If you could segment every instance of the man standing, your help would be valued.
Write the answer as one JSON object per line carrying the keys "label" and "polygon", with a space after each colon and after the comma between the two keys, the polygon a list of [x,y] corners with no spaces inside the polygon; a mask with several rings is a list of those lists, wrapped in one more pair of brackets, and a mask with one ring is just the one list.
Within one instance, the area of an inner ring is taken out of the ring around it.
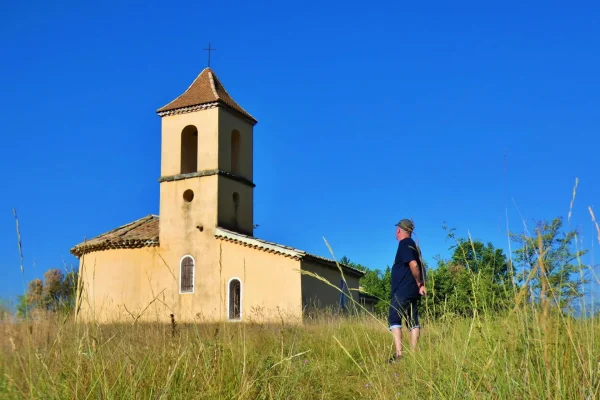
{"label": "man standing", "polygon": [[388,316],[389,328],[392,333],[396,352],[389,362],[393,362],[402,357],[402,321],[405,321],[411,337],[411,348],[415,351],[420,333],[419,317],[417,308],[420,298],[426,294],[425,281],[425,273],[418,248],[411,236],[415,225],[409,219],[402,219],[396,226],[396,238],[399,242],[394,264],[391,273],[391,303]]}

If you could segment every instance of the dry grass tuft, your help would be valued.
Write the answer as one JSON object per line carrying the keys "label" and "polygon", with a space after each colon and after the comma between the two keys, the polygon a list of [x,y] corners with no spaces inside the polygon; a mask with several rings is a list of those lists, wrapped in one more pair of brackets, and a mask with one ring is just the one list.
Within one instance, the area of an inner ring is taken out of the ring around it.
{"label": "dry grass tuft", "polygon": [[528,305],[504,316],[476,315],[469,319],[448,319],[443,322],[425,321],[420,349],[395,365],[386,365],[385,360],[391,353],[391,340],[384,321],[375,321],[369,316],[342,317],[324,313],[313,318],[303,326],[281,324],[172,324],[146,323],[114,325],[79,324],[49,314],[34,321],[3,324],[0,342],[0,389],[6,398],[230,398],[253,399],[287,398],[304,399],[327,398],[598,398],[600,383],[599,359],[600,347],[592,333],[598,323],[595,318],[580,320],[548,310],[542,330],[539,324],[541,311]]}

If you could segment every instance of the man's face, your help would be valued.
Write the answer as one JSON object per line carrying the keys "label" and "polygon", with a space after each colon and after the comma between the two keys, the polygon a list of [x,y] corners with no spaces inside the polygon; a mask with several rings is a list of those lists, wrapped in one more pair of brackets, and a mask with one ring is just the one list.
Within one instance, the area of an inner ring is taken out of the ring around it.
{"label": "man's face", "polygon": [[410,237],[410,234],[399,227],[397,227],[396,230],[396,239],[399,240]]}

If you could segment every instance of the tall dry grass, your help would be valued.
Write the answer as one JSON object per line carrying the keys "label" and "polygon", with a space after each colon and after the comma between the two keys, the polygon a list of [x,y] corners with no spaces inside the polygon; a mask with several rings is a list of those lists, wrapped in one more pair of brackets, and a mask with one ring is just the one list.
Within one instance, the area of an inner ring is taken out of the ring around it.
{"label": "tall dry grass", "polygon": [[514,312],[500,316],[477,314],[470,319],[444,318],[436,321],[424,320],[419,352],[405,351],[405,358],[392,366],[384,362],[393,353],[390,333],[369,315],[345,317],[324,313],[306,322],[304,326],[280,324],[197,324],[193,325],[140,323],[133,325],[74,324],[72,317],[44,316],[36,320],[2,324],[0,356],[0,391],[2,398],[84,399],[89,398],[203,398],[250,399],[451,398],[546,398],[597,399],[600,393],[600,368],[597,318],[578,319],[550,310],[546,311],[530,304],[518,307]]}
{"label": "tall dry grass", "polygon": [[[515,293],[513,309],[500,314],[474,312],[471,318],[458,318],[447,312],[434,321],[427,309],[422,317],[422,334],[418,351],[412,353],[406,345],[405,357],[395,365],[385,363],[393,351],[391,337],[384,319],[365,313],[343,317],[326,311],[310,318],[303,324],[221,323],[185,325],[173,320],[170,324],[148,323],[109,325],[75,322],[72,316],[40,315],[20,322],[0,321],[0,397],[8,399],[34,398],[45,399],[204,399],[424,399],[600,399],[600,348],[597,316],[579,319],[554,308],[545,299],[541,304],[528,301],[527,284]],[[540,262],[530,272],[529,278],[544,276],[543,249],[540,242]]]}

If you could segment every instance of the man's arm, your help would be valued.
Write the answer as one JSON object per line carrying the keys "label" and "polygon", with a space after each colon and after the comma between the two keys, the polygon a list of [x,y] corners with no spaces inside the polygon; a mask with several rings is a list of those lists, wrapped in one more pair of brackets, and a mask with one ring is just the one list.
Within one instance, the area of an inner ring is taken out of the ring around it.
{"label": "man's arm", "polygon": [[417,284],[419,289],[419,293],[421,296],[425,295],[427,291],[426,290],[425,283],[421,275],[421,272],[419,268],[418,263],[414,260],[409,263],[409,266]]}
{"label": "man's arm", "polygon": [[402,258],[404,262],[408,262],[408,265],[415,280],[418,286],[420,295],[424,295],[426,292],[424,278],[424,274],[422,275],[421,269],[417,260],[420,260],[420,255],[416,248],[410,245],[402,246]]}
{"label": "man's arm", "polygon": [[417,284],[420,287],[425,284],[421,276],[421,272],[418,265],[417,261],[414,260],[410,261],[409,266]]}

